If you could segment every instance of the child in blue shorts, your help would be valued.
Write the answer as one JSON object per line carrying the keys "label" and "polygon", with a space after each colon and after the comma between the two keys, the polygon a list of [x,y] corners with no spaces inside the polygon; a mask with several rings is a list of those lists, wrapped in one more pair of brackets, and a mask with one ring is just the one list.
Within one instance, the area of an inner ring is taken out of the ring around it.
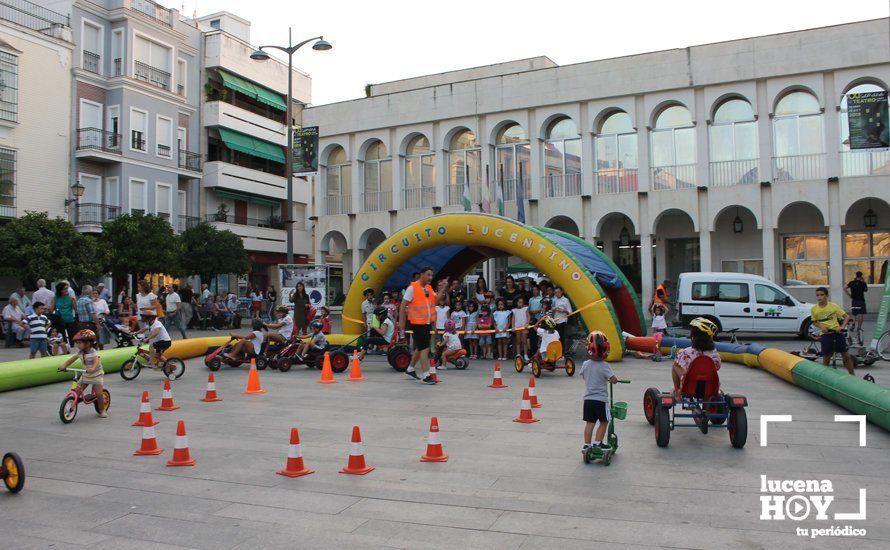
{"label": "child in blue shorts", "polygon": [[[580,373],[585,383],[585,389],[583,405],[583,419],[586,423],[584,431],[584,444],[582,448],[582,453],[586,453],[591,446],[597,446],[602,449],[609,449],[610,445],[603,441],[611,416],[608,403],[608,388],[610,383],[615,384],[618,380],[605,360],[610,350],[610,345],[605,335],[599,331],[592,331],[588,337],[587,353],[588,358],[581,367]],[[596,438],[592,441],[594,428],[597,423]]]}

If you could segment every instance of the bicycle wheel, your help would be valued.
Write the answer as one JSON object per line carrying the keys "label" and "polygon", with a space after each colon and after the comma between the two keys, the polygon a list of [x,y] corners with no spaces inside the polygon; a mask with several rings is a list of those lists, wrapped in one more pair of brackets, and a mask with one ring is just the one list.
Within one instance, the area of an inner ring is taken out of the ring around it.
{"label": "bicycle wheel", "polygon": [[877,343],[877,352],[883,360],[890,361],[890,329],[882,334]]}
{"label": "bicycle wheel", "polygon": [[59,413],[60,418],[63,423],[67,424],[73,421],[77,414],[77,410],[78,406],[75,397],[72,395],[68,395],[63,400],[60,406]]}
{"label": "bicycle wheel", "polygon": [[124,380],[134,380],[139,374],[141,370],[141,365],[139,361],[138,362],[134,356],[122,363],[119,373]]}
{"label": "bicycle wheel", "polygon": [[177,358],[168,358],[165,364],[164,371],[167,376],[173,375],[174,379],[178,379],[182,377],[185,371],[185,364],[181,359]]}

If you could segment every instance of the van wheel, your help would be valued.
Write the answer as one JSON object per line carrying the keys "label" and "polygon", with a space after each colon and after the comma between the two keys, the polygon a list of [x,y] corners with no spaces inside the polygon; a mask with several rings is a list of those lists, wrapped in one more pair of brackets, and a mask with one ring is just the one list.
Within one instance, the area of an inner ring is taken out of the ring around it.
{"label": "van wheel", "polygon": [[809,337],[808,335],[812,322],[810,318],[807,318],[801,325],[800,330],[797,336],[802,339],[808,339]]}

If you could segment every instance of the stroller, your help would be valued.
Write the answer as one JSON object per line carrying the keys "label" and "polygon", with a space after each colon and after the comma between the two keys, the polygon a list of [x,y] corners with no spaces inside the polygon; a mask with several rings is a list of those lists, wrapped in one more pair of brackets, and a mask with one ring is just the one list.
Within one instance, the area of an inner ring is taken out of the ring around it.
{"label": "stroller", "polygon": [[105,327],[114,338],[115,342],[117,348],[124,347],[130,347],[134,345],[135,337],[130,331],[129,327],[119,322],[119,319],[112,317],[106,317],[104,320]]}

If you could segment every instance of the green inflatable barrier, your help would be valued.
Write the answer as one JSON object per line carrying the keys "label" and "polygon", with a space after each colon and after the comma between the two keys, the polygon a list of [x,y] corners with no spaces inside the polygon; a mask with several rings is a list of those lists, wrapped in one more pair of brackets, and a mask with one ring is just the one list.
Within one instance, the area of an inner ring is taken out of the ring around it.
{"label": "green inflatable barrier", "polygon": [[870,422],[890,431],[890,389],[848,374],[845,370],[836,370],[815,362],[804,360],[792,367],[791,373],[797,385],[829,400],[855,414],[865,415]]}
{"label": "green inflatable barrier", "polygon": [[[29,359],[7,362],[0,364],[0,392],[58,382],[73,379],[73,374],[69,372],[59,372],[57,368],[70,358],[70,354],[36,359]],[[106,374],[118,372],[123,362],[134,354],[135,347],[126,347],[100,351],[103,368]],[[72,367],[81,368],[79,362]]]}

